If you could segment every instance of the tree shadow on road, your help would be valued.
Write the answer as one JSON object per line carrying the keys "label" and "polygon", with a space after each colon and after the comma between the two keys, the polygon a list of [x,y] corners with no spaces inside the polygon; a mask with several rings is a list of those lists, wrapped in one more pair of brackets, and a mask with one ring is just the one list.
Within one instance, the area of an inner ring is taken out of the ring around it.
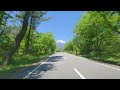
{"label": "tree shadow on road", "polygon": [[[17,72],[13,74],[15,75],[11,78],[16,79],[21,79],[25,77],[27,77],[24,79],[36,79],[40,78],[49,70],[57,70],[54,65],[53,63],[49,63],[51,62],[55,62],[62,61],[63,60],[63,56],[53,56],[51,57],[43,64],[39,66],[40,65],[35,65],[28,67],[17,73]],[[37,67],[38,67],[33,73],[32,71]],[[32,73],[29,75],[28,75],[31,71]]]}
{"label": "tree shadow on road", "polygon": [[46,72],[49,70],[57,70],[54,65],[53,63],[48,63],[51,62],[57,62],[63,60],[63,56],[53,56],[51,57],[47,60],[45,64],[43,64],[36,70],[27,78],[32,79],[34,79],[41,78],[45,73]]}
{"label": "tree shadow on road", "polygon": [[49,60],[46,61],[48,62],[55,62],[62,61],[63,60],[63,56],[52,56],[53,57],[49,58]]}
{"label": "tree shadow on road", "polygon": [[53,64],[42,64],[40,67],[33,72],[31,72],[33,73],[29,75],[26,79],[38,79],[42,77],[45,73],[46,72],[49,70],[56,70],[52,68],[55,68]]}
{"label": "tree shadow on road", "polygon": [[[47,63],[47,64],[42,64],[42,65],[40,65],[40,66],[39,65],[30,66],[30,67],[26,68],[19,72],[16,72],[11,77],[9,77],[9,79],[38,79],[38,78],[41,78],[43,74],[44,75],[46,71],[47,72],[48,70],[55,70],[55,69],[53,69],[54,68],[54,65],[50,63]],[[37,68],[36,70],[35,68]],[[31,74],[29,74],[30,72]],[[39,67],[38,66],[39,66]],[[38,68],[37,67],[38,67]],[[34,69],[35,69],[35,70]],[[33,71],[34,70],[34,71]]]}

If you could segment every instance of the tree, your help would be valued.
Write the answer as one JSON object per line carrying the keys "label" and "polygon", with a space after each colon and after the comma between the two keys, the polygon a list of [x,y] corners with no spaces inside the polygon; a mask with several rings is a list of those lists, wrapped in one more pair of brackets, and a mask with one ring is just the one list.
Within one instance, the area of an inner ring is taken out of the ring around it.
{"label": "tree", "polygon": [[118,32],[116,33],[120,34],[120,31],[118,31],[119,26],[113,26],[112,23],[107,19],[111,19],[107,17],[110,17],[115,16],[116,17],[115,13],[116,15],[117,13],[118,18],[117,16],[118,20],[116,20],[118,24],[115,25],[118,25],[119,24],[120,18],[120,12],[115,12],[117,11],[112,12],[108,11],[101,11],[103,12],[98,11],[98,12],[103,18],[105,22],[109,27],[111,29],[112,29],[113,32]]}
{"label": "tree", "polygon": [[30,14],[30,11],[26,11],[23,19],[22,29],[21,30],[17,35],[13,44],[12,43],[12,48],[6,52],[6,53],[3,58],[3,65],[5,65],[10,64],[11,58],[15,53],[19,46],[26,32],[28,25],[29,18]]}
{"label": "tree", "polygon": [[29,30],[27,34],[26,43],[26,51],[25,51],[27,55],[28,52],[30,40],[30,35],[32,38],[31,29],[33,33],[33,30],[37,30],[36,29],[42,21],[46,21],[50,18],[42,18],[44,14],[45,16],[46,12],[42,11],[31,11],[30,13],[30,17]]}
{"label": "tree", "polygon": [[52,33],[40,33],[36,31],[36,33],[34,33],[34,38],[33,45],[31,51],[31,53],[35,55],[36,54],[46,54],[53,53],[54,52],[56,48],[56,44],[53,36]]}
{"label": "tree", "polygon": [[[91,55],[95,56],[100,57],[104,55],[104,56],[108,54],[111,55],[115,55],[115,53],[113,52],[119,53],[119,47],[115,47],[116,43],[118,43],[120,39],[119,35],[120,29],[120,12],[112,11],[89,11],[85,13],[84,13],[80,20],[78,22],[74,30],[74,36],[73,40],[72,40],[65,45],[65,50],[71,51],[73,53],[87,55]],[[74,49],[71,48],[73,47]]]}
{"label": "tree", "polygon": [[10,12],[0,11],[0,36],[3,35],[7,27],[6,24],[7,24],[7,20],[13,18],[10,14],[12,13]]}

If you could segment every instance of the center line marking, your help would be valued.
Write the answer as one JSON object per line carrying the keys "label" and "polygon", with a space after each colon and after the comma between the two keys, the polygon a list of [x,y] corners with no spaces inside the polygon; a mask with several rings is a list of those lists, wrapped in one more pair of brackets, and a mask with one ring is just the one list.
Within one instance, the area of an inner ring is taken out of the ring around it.
{"label": "center line marking", "polygon": [[83,79],[87,79],[84,77],[83,76],[83,75],[79,73],[77,69],[74,68],[75,72]]}

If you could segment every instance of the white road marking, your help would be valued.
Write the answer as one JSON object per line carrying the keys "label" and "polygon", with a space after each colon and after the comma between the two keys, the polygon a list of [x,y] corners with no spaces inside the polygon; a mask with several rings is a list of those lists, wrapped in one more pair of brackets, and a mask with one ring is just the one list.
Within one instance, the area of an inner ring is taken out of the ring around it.
{"label": "white road marking", "polygon": [[114,67],[104,64],[99,63],[97,62],[93,62],[99,64],[99,65],[103,65],[103,66],[107,67],[120,71],[120,69]]}
{"label": "white road marking", "polygon": [[84,77],[83,76],[83,75],[79,73],[77,69],[74,68],[75,72],[83,79],[87,79]]}
{"label": "white road marking", "polygon": [[[47,59],[34,69],[32,70],[34,71],[28,72],[30,73],[23,78],[24,79],[26,78],[31,74],[43,64],[50,58]],[[49,57],[51,57],[50,55]]]}
{"label": "white road marking", "polygon": [[114,67],[104,64],[97,62],[84,58],[78,57],[81,59],[83,59],[88,60],[97,64],[102,65],[106,67],[107,67],[120,71],[120,69]]}

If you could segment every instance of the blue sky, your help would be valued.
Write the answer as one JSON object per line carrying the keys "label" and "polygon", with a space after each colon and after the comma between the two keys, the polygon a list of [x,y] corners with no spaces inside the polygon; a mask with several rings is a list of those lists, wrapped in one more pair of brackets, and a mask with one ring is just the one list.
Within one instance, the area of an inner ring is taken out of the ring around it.
{"label": "blue sky", "polygon": [[51,19],[47,21],[43,22],[37,27],[37,31],[42,32],[52,32],[54,36],[56,41],[58,40],[62,40],[66,42],[71,40],[73,37],[73,30],[76,24],[80,18],[82,13],[84,12],[78,11],[48,11],[46,15],[43,17],[51,17]]}

